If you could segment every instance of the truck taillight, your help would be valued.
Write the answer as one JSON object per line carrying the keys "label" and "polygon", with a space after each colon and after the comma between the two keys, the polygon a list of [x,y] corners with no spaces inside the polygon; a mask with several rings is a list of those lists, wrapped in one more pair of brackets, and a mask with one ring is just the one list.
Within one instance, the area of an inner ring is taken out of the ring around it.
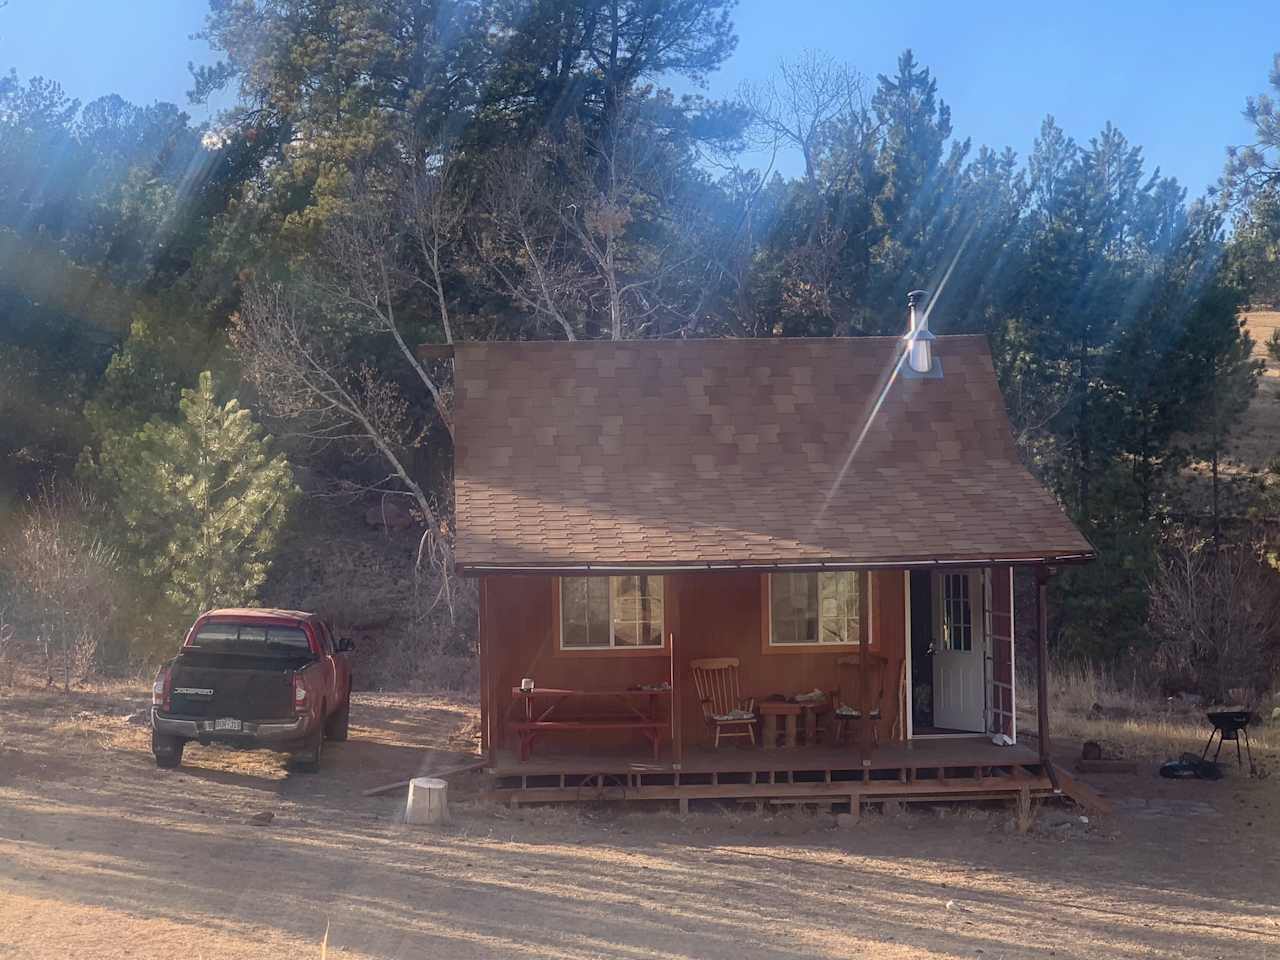
{"label": "truck taillight", "polygon": [[153,684],[152,697],[152,705],[160,708],[164,711],[169,711],[171,707],[172,679],[171,668],[166,666],[160,669]]}
{"label": "truck taillight", "polygon": [[294,674],[293,679],[294,701],[295,711],[301,713],[307,711],[307,691],[298,674]]}

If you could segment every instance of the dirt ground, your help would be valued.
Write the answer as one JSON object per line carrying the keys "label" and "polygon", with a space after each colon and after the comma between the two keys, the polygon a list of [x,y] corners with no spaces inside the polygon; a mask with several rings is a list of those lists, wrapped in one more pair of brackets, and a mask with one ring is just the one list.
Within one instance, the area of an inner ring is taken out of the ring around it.
{"label": "dirt ground", "polygon": [[[144,725],[129,720],[131,689],[63,696],[23,689],[0,691],[0,958],[237,958],[322,957],[346,958],[612,958],[668,960],[953,957],[1186,957],[1242,960],[1280,957],[1280,777],[1252,780],[1231,770],[1219,783],[1161,781],[1148,764],[1140,776],[1093,778],[1115,802],[1115,814],[1082,821],[1074,807],[1044,805],[1030,834],[1018,834],[1007,809],[917,809],[897,816],[867,815],[854,827],[837,827],[829,814],[758,815],[717,808],[685,816],[601,807],[508,810],[485,801],[480,774],[456,782],[450,792],[455,822],[442,829],[408,827],[401,822],[402,796],[363,798],[364,787],[446,767],[473,746],[475,707],[455,698],[371,694],[356,697],[351,742],[331,746],[319,776],[290,772],[277,755],[192,747],[181,770],[155,769]],[[266,811],[275,815],[265,827],[249,821]]]}

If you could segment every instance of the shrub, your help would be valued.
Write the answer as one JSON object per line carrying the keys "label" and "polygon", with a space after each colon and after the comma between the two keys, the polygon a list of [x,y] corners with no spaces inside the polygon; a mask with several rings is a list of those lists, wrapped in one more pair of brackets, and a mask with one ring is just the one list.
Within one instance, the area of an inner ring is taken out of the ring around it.
{"label": "shrub", "polygon": [[[29,501],[28,508],[2,553],[7,563],[15,620],[25,623],[51,684],[57,676],[65,690],[96,671],[99,648],[117,607],[119,581],[117,553],[96,532],[101,520],[96,504],[83,491],[45,491]],[[7,631],[6,648],[15,643],[16,625]]]}
{"label": "shrub", "polygon": [[1193,690],[1219,702],[1230,698],[1233,688],[1263,691],[1273,675],[1280,646],[1280,578],[1261,540],[1215,547],[1212,541],[1181,533],[1161,551],[1150,584],[1149,625],[1156,639],[1153,663],[1166,690]]}

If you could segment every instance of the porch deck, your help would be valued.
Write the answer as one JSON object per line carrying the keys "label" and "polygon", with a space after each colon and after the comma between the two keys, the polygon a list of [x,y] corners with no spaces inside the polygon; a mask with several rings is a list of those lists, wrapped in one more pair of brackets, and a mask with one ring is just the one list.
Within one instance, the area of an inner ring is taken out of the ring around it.
{"label": "porch deck", "polygon": [[494,778],[494,795],[509,802],[573,802],[596,799],[679,801],[682,811],[692,799],[740,799],[760,802],[849,804],[855,815],[863,802],[1017,798],[1024,791],[1035,797],[1057,792],[1037,753],[1022,745],[998,747],[984,737],[888,742],[869,752],[865,763],[856,747],[819,746],[772,750],[748,747],[689,747],[678,765],[669,756],[654,760],[634,752],[600,753],[541,751],[523,763],[513,751],[497,750],[488,771]]}

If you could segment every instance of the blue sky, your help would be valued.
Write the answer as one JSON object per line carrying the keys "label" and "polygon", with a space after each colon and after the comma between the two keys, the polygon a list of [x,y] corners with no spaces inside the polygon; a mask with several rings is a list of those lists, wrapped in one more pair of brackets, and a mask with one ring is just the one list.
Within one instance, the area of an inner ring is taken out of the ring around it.
{"label": "blue sky", "polygon": [[[740,42],[734,57],[709,86],[713,96],[731,96],[741,82],[768,77],[780,59],[810,48],[829,52],[870,77],[893,70],[897,54],[909,45],[938,78],[941,96],[952,106],[955,131],[980,143],[1027,152],[1044,115],[1052,112],[1068,133],[1083,142],[1110,119],[1156,164],[1197,193],[1219,175],[1225,144],[1246,141],[1250,129],[1240,115],[1246,96],[1263,91],[1272,54],[1280,50],[1280,11],[1275,1],[1249,0],[1198,5],[1140,0],[1125,3],[861,2],[849,0],[742,0],[735,14]],[[202,24],[206,0],[11,0],[0,12],[0,68],[57,78],[70,93],[85,100],[112,91],[141,104],[164,98],[185,104],[188,60],[207,61],[210,55],[203,43],[188,39]]]}

